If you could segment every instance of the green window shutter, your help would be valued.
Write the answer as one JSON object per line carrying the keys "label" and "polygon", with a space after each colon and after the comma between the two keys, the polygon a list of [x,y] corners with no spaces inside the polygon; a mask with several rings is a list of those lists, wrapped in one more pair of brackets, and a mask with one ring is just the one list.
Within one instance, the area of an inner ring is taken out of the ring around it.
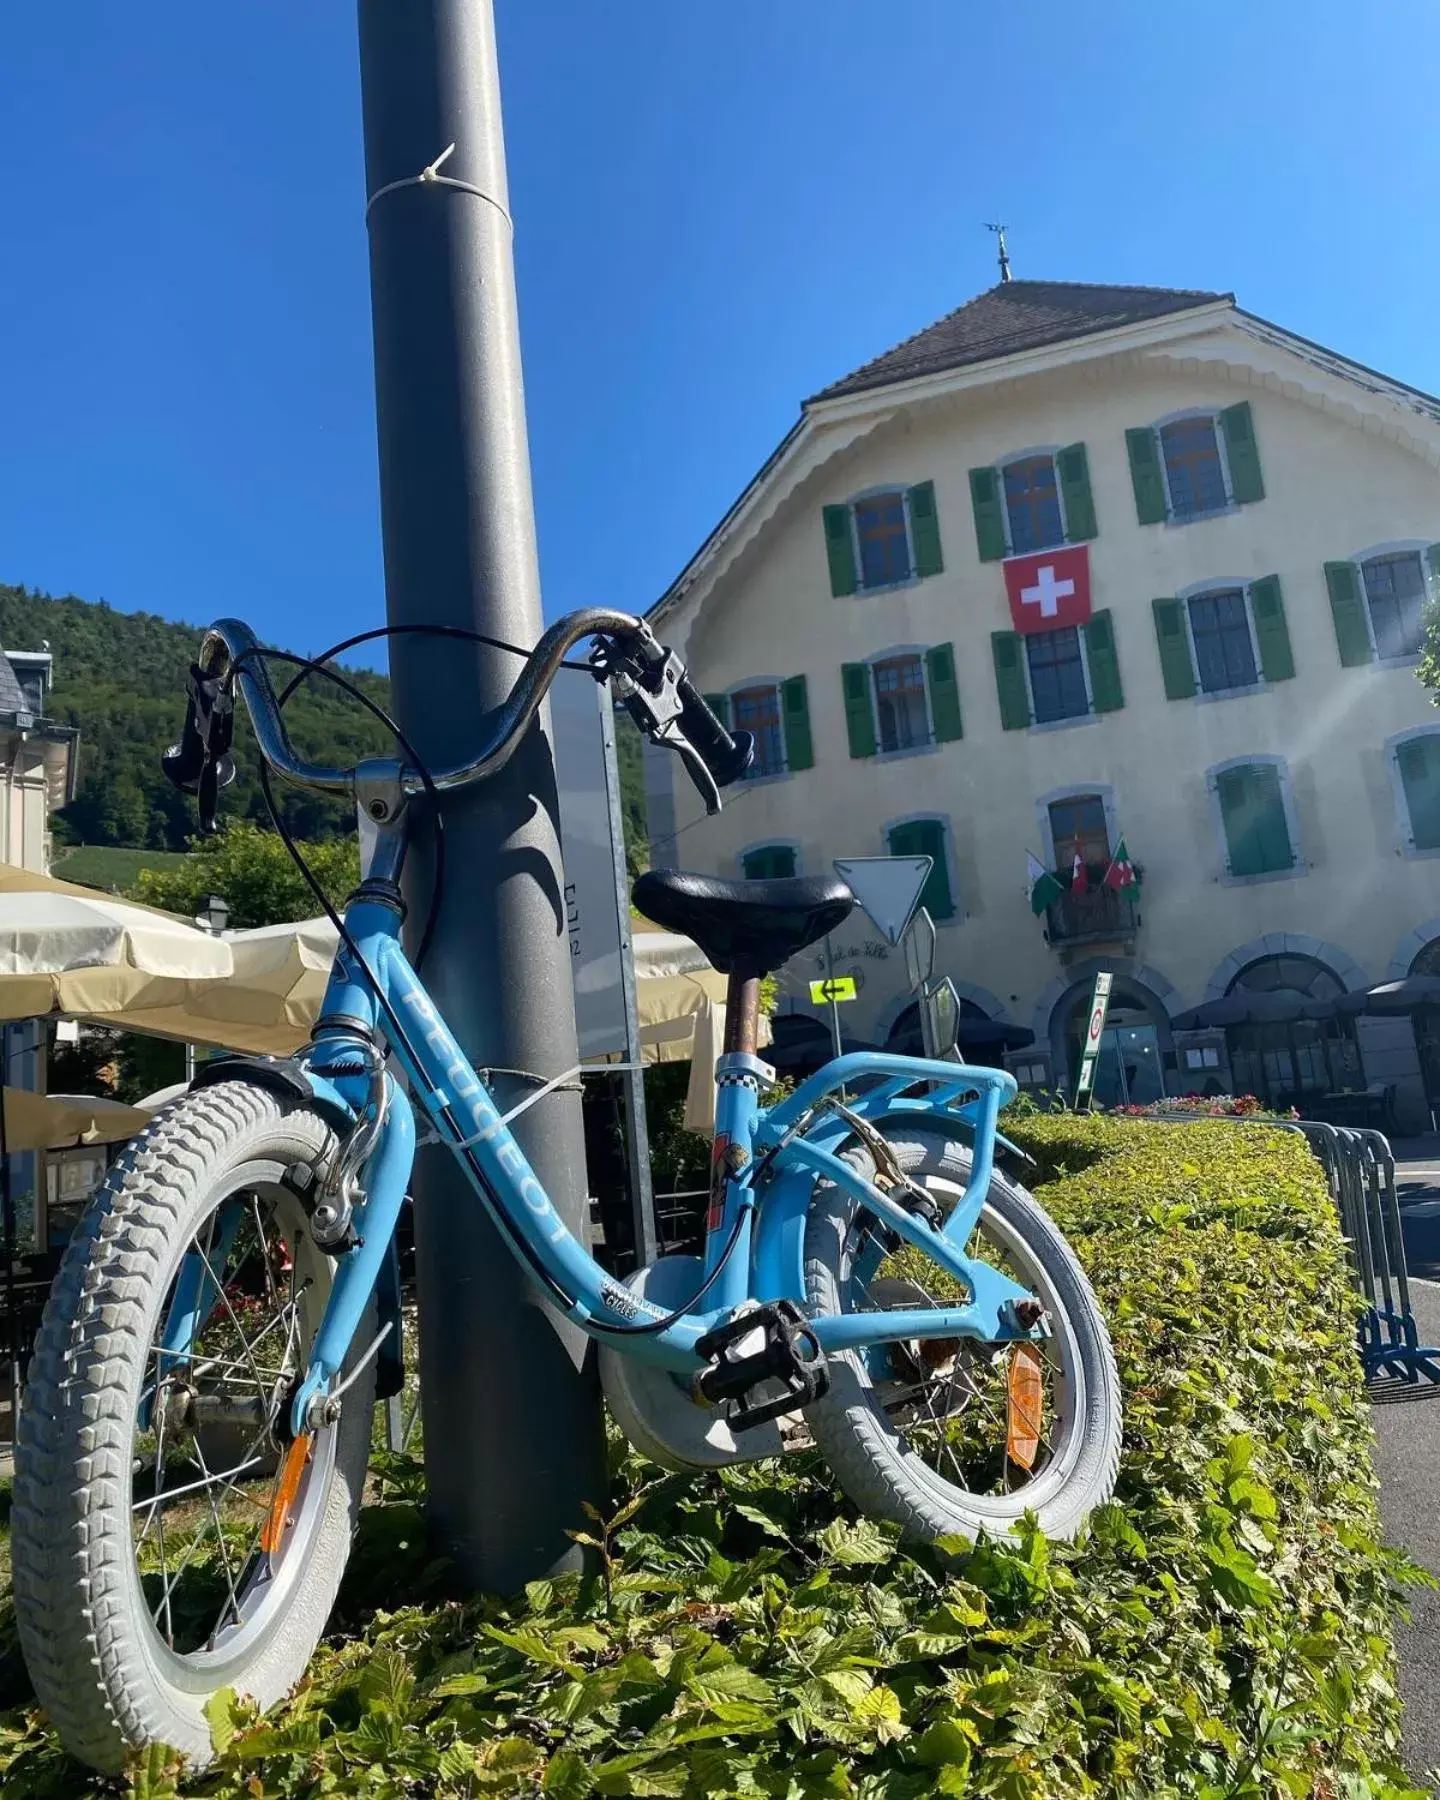
{"label": "green window shutter", "polygon": [[1067,542],[1074,543],[1094,539],[1097,535],[1097,523],[1089,477],[1086,447],[1083,442],[1059,450],[1056,460],[1058,481],[1064,509]]}
{"label": "green window shutter", "polygon": [[851,509],[848,504],[826,505],[823,510],[824,530],[832,594],[835,598],[851,595],[857,591],[857,575],[852,532]]}
{"label": "green window shutter", "polygon": [[1372,649],[1364,600],[1361,593],[1359,571],[1351,562],[1327,562],[1324,568],[1340,662],[1343,667],[1360,666],[1372,662]]}
{"label": "green window shutter", "polygon": [[1436,543],[1429,546],[1426,553],[1426,558],[1430,575],[1432,599],[1440,601],[1440,543]]}
{"label": "green window shutter", "polygon": [[932,867],[918,901],[937,923],[952,918],[956,911],[947,867],[944,825],[935,820],[919,820],[891,827],[886,837],[890,855],[901,856],[928,855],[932,860]]}
{"label": "green window shutter", "polygon": [[1290,679],[1296,673],[1278,576],[1270,575],[1253,582],[1249,589],[1262,675],[1266,681],[1273,682]]}
{"label": "green window shutter", "polygon": [[1219,419],[1224,438],[1233,499],[1238,504],[1247,504],[1264,499],[1264,489],[1249,402],[1242,402],[1220,411]]}
{"label": "green window shutter", "polygon": [[744,853],[742,860],[743,875],[746,880],[778,879],[793,877],[796,871],[796,855],[792,846],[773,845],[761,847]]}
{"label": "green window shutter", "polygon": [[952,646],[945,644],[930,648],[925,654],[931,712],[936,742],[941,744],[963,738],[962,716]]}
{"label": "green window shutter", "polygon": [[1007,552],[999,473],[995,467],[980,467],[969,470],[969,478],[978,554],[981,561],[1002,560]]}
{"label": "green window shutter", "polygon": [[1440,738],[1432,733],[1403,742],[1397,749],[1397,760],[1404,789],[1412,841],[1417,849],[1440,849]]}
{"label": "green window shutter", "polygon": [[842,683],[850,756],[857,759],[876,755],[877,744],[869,670],[865,663],[842,665]]}
{"label": "green window shutter", "polygon": [[1193,698],[1198,690],[1191,656],[1182,603],[1175,598],[1155,598],[1152,603],[1165,696],[1172,701]]}
{"label": "green window shutter", "polygon": [[1293,854],[1285,813],[1278,767],[1266,763],[1230,769],[1218,776],[1216,784],[1227,844],[1229,874],[1242,877],[1286,870],[1293,866]]}
{"label": "green window shutter", "polygon": [[908,504],[915,575],[921,579],[943,572],[943,563],[933,481],[927,481],[908,489]]}
{"label": "green window shutter", "polygon": [[1027,729],[1031,722],[1030,702],[1023,661],[1024,651],[1020,634],[1013,631],[992,632],[992,648],[1002,725],[1004,730]]}
{"label": "green window shutter", "polygon": [[1165,522],[1167,516],[1167,500],[1165,480],[1160,460],[1157,434],[1152,427],[1128,428],[1125,434],[1138,521],[1142,525]]}
{"label": "green window shutter", "polygon": [[1251,770],[1252,790],[1256,798],[1256,833],[1259,841],[1262,864],[1265,872],[1277,872],[1293,867],[1294,858],[1284,806],[1279,769],[1274,764],[1255,765]]}
{"label": "green window shutter", "polygon": [[1084,628],[1093,712],[1098,714],[1120,710],[1124,704],[1111,612],[1107,609],[1095,612]]}
{"label": "green window shutter", "polygon": [[705,693],[702,697],[709,709],[728,731],[730,727],[730,707],[728,695],[723,693]]}
{"label": "green window shutter", "polygon": [[781,712],[787,767],[792,772],[807,770],[814,766],[812,737],[808,709],[807,679],[803,674],[784,680],[780,685]]}

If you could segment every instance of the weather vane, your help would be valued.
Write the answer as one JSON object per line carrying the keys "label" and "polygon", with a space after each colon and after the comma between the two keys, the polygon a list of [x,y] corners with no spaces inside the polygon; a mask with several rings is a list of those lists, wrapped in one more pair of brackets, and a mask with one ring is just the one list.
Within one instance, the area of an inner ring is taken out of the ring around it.
{"label": "weather vane", "polygon": [[1008,283],[1011,279],[1011,274],[1006,237],[1007,226],[1002,223],[986,222],[986,228],[996,234],[998,241],[998,248],[1000,279],[1002,283]]}

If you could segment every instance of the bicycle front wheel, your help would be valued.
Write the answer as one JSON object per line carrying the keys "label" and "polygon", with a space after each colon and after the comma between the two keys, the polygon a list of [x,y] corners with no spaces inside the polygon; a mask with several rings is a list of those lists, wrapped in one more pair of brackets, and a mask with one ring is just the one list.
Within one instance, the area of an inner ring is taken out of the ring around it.
{"label": "bicycle front wheel", "polygon": [[201,1765],[213,1754],[205,1702],[227,1686],[267,1707],[294,1686],[323,1631],[344,1567],[368,1461],[374,1381],[372,1364],[346,1395],[339,1421],[295,1442],[288,1435],[288,1407],[330,1292],[334,1264],[312,1241],[288,1171],[332,1154],[335,1134],[313,1111],[250,1084],[227,1081],[185,1098],[131,1142],[95,1196],[60,1269],[34,1350],[17,1443],[12,1532],[14,1598],[21,1643],[37,1694],[71,1753],[105,1773],[119,1770],[129,1748],[162,1741]]}
{"label": "bicycle front wheel", "polygon": [[[830,1357],[830,1391],[805,1414],[820,1449],[842,1486],[863,1512],[899,1523],[910,1540],[931,1541],[942,1535],[1005,1535],[1031,1510],[1049,1536],[1069,1537],[1114,1488],[1122,1436],[1119,1384],[1106,1327],[1091,1287],[1062,1234],[1029,1194],[997,1171],[966,1253],[999,1269],[1037,1297],[1048,1319],[1048,1336],[1027,1344],[997,1344],[962,1338],[901,1341]],[[827,1184],[817,1188],[805,1241],[807,1299],[817,1314],[941,1307],[964,1302],[964,1285],[908,1243],[882,1253],[872,1232],[874,1218],[856,1199]],[[963,1143],[918,1131],[890,1142],[903,1169],[928,1191],[944,1216],[964,1192],[971,1154]]]}

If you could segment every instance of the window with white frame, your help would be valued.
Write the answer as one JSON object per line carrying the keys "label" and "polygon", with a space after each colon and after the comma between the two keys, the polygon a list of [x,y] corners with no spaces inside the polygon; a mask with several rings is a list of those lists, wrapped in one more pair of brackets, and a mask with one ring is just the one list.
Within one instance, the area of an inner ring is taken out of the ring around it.
{"label": "window with white frame", "polygon": [[1024,638],[1034,723],[1045,723],[1088,715],[1091,709],[1084,657],[1083,635],[1077,627],[1066,627],[1055,630],[1028,634]]}
{"label": "window with white frame", "polygon": [[1198,409],[1125,431],[1139,524],[1182,523],[1262,500],[1265,494],[1250,403],[1245,401],[1218,409]]}
{"label": "window with white frame", "polygon": [[1054,456],[1048,452],[1019,458],[1001,466],[1010,550],[1016,555],[1039,551],[1062,545],[1066,538],[1060,490]]}
{"label": "window with white frame", "polygon": [[750,779],[784,773],[786,769],[785,745],[781,720],[779,684],[767,683],[740,689],[730,694],[731,729],[749,731],[755,738],[754,758],[744,777]]}
{"label": "window with white frame", "polygon": [[1244,587],[1225,587],[1190,595],[1186,602],[1198,684],[1204,693],[1225,692],[1257,685],[1260,675],[1247,595]]}
{"label": "window with white frame", "polygon": [[1183,519],[1225,509],[1230,503],[1226,469],[1223,462],[1216,417],[1212,414],[1175,419],[1159,427],[1159,437],[1171,516]]}
{"label": "window with white frame", "polygon": [[1408,550],[1372,556],[1360,564],[1376,657],[1382,659],[1418,656],[1424,639],[1423,618],[1428,592],[1423,562],[1419,550]]}
{"label": "window with white frame", "polygon": [[864,588],[882,587],[910,580],[913,564],[904,492],[897,490],[864,498],[854,502],[855,533],[859,554],[860,586]]}
{"label": "window with white frame", "polygon": [[926,746],[933,742],[924,661],[919,653],[903,653],[875,661],[869,665],[873,687],[878,747],[883,753]]}

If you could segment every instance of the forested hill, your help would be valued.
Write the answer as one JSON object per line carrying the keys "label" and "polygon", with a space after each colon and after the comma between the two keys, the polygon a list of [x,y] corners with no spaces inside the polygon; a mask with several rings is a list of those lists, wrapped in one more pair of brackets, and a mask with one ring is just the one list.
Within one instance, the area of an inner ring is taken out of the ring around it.
{"label": "forested hill", "polygon": [[[181,850],[195,829],[194,801],[173,791],[160,772],[160,754],[180,735],[186,675],[200,643],[201,628],[142,612],[126,613],[73,597],[60,598],[0,584],[0,646],[39,651],[47,641],[55,662],[50,716],[81,728],[78,798],[57,820],[57,834],[84,843]],[[358,702],[318,678],[303,685],[286,707],[286,723],[300,752],[318,761],[342,765],[392,748],[386,733]],[[303,838],[326,838],[353,828],[353,813],[342,805],[276,782],[275,789],[289,827]],[[259,761],[241,707],[236,736],[237,780],[222,796],[223,815],[268,819],[256,772]],[[632,866],[643,853],[644,814],[637,742],[622,743],[621,774]],[[382,675],[346,668],[344,674],[380,705],[388,705],[388,682]],[[284,683],[285,671],[279,663],[271,669],[278,688]]]}
{"label": "forested hill", "polygon": [[[0,585],[0,645],[18,650],[40,650],[47,641],[54,658],[54,684],[48,710],[55,719],[81,728],[77,800],[60,815],[67,836],[86,843],[181,849],[194,829],[194,801],[173,791],[160,772],[160,753],[177,739],[184,714],[185,679],[200,642],[201,627],[169,622],[147,612],[121,613],[106,605]],[[286,706],[286,722],[301,753],[328,763],[346,763],[388,750],[387,735],[362,707],[340,691],[313,679]],[[325,838],[351,827],[351,809],[279,783],[275,786],[290,828],[306,838]],[[256,773],[259,759],[242,716],[236,735],[237,779],[221,800],[226,816],[267,817]],[[381,675],[345,672],[382,705],[387,702],[388,683]],[[278,664],[273,671],[278,686],[285,676]]]}

